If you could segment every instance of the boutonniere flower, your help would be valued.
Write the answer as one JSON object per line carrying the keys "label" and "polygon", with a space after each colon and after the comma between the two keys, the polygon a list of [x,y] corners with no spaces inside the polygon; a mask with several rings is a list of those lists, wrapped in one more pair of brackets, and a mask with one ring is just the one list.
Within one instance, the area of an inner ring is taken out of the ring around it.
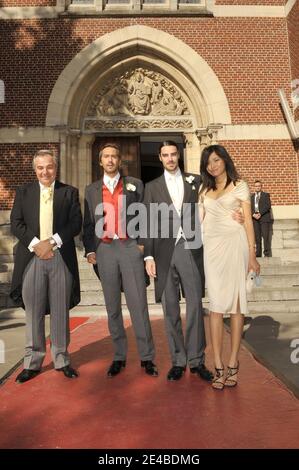
{"label": "boutonniere flower", "polygon": [[184,179],[190,184],[192,184],[195,178],[193,175],[190,175]]}
{"label": "boutonniere flower", "polygon": [[130,183],[129,183],[127,184],[126,185],[126,189],[129,191],[134,191],[132,192],[136,191],[136,186]]}

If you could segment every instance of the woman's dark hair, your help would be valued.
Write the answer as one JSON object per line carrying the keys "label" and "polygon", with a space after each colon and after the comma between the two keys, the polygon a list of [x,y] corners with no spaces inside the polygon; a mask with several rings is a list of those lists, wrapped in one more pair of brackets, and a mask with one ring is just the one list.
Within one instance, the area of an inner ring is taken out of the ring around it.
{"label": "woman's dark hair", "polygon": [[209,158],[212,153],[216,153],[225,163],[225,168],[227,175],[227,181],[225,187],[228,187],[231,182],[235,185],[238,180],[240,180],[240,177],[236,169],[233,161],[226,149],[220,145],[211,145],[203,149],[201,159],[200,168],[200,172],[202,179],[203,184],[200,192],[203,192],[205,190],[216,189],[216,182],[214,177],[208,173],[207,169]]}

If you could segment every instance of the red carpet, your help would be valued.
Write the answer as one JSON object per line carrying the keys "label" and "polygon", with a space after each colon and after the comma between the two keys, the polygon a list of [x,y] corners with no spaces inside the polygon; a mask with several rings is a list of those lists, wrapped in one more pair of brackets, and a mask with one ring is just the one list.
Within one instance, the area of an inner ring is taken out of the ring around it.
{"label": "red carpet", "polygon": [[[194,448],[297,448],[299,440],[299,402],[272,374],[254,360],[251,354],[242,347],[240,363],[239,385],[233,389],[226,389],[222,392],[212,390],[210,385],[187,372],[180,382],[167,383],[166,376],[170,363],[162,319],[153,320],[152,324],[157,351],[156,361],[160,374],[158,378],[147,377],[140,367],[130,323],[126,322],[129,341],[129,350],[127,367],[120,375],[112,379],[106,378],[106,371],[112,359],[112,346],[108,334],[106,320],[82,319],[72,318],[72,329],[81,324],[72,334],[70,351],[73,366],[79,369],[79,379],[70,380],[54,370],[48,352],[42,373],[30,382],[19,384],[14,383],[17,372],[0,388],[0,413],[1,417],[0,448],[96,448],[100,449],[127,448],[176,448],[183,449]],[[211,367],[211,350],[207,347],[207,365]],[[229,343],[229,335],[225,333],[226,349]]]}

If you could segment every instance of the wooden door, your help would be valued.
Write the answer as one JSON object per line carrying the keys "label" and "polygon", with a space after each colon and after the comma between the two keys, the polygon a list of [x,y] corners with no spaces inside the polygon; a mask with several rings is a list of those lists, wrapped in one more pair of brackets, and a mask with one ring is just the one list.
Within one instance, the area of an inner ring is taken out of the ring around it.
{"label": "wooden door", "polygon": [[123,137],[121,136],[114,137],[97,137],[93,145],[92,152],[92,180],[93,182],[97,180],[102,176],[103,172],[102,168],[99,164],[99,151],[103,145],[109,142],[118,144],[120,146],[122,159],[121,169],[121,173],[125,176],[129,175],[135,177],[140,178],[140,144],[139,137],[133,136],[134,137],[128,136]]}

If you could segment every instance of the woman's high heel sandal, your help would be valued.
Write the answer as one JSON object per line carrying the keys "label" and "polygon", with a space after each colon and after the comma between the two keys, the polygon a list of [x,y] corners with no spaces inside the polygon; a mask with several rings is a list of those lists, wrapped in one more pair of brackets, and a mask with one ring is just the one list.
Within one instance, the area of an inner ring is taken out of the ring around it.
{"label": "woman's high heel sandal", "polygon": [[216,372],[214,380],[212,382],[212,387],[216,390],[223,390],[224,386],[224,381],[223,383],[220,379],[224,377],[224,368],[216,368],[215,366],[215,370]]}
{"label": "woman's high heel sandal", "polygon": [[228,366],[228,370],[226,379],[224,385],[228,387],[233,387],[237,385],[237,380],[233,377],[236,376],[239,370],[239,360],[236,367],[232,367]]}

